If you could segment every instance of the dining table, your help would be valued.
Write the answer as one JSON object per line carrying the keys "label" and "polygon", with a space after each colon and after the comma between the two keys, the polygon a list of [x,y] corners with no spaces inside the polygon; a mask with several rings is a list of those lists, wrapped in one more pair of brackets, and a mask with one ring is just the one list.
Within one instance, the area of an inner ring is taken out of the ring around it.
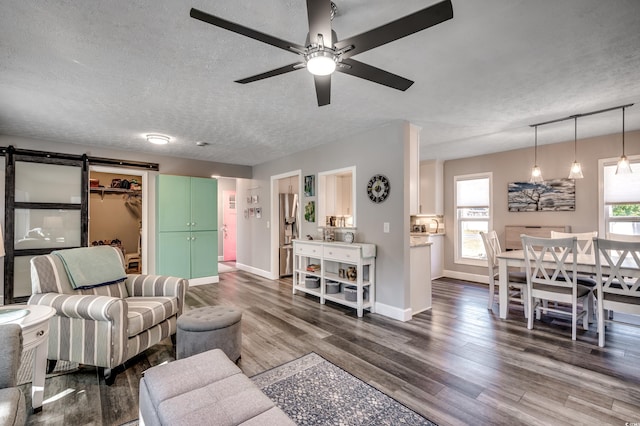
{"label": "dining table", "polygon": [[[499,278],[498,282],[499,290],[499,315],[501,319],[507,319],[508,315],[508,274],[509,268],[524,268],[526,265],[524,257],[524,250],[512,250],[505,251],[496,256],[498,258]],[[577,272],[586,275],[595,276],[597,272],[596,258],[594,254],[576,254]],[[625,277],[625,272],[629,272],[629,275],[636,275],[638,268],[636,263],[632,261],[626,261],[621,265],[620,272]],[[551,253],[546,253],[543,264],[555,268],[556,264]],[[606,261],[602,258],[601,265],[603,275],[608,275],[610,269]],[[573,262],[573,258],[570,254],[564,261],[569,264]],[[612,254],[612,259],[615,259],[615,254]]]}

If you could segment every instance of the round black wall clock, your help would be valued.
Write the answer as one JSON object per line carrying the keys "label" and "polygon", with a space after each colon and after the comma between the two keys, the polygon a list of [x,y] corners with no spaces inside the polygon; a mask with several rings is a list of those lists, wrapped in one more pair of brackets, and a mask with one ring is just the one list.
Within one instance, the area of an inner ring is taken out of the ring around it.
{"label": "round black wall clock", "polygon": [[390,189],[390,184],[388,179],[386,176],[378,174],[373,176],[369,181],[367,185],[367,193],[371,201],[378,203],[382,202],[388,197]]}

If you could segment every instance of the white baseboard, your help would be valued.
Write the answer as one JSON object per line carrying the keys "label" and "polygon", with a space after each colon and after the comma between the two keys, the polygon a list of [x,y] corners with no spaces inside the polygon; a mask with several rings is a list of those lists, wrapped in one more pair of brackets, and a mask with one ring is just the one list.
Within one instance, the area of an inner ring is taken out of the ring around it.
{"label": "white baseboard", "polygon": [[379,302],[375,302],[375,313],[394,319],[405,322],[410,320],[412,317],[411,309],[403,309],[384,304]]}
{"label": "white baseboard", "polygon": [[208,284],[218,283],[219,281],[219,277],[217,274],[216,276],[212,276],[197,278],[189,279],[189,286],[196,286]]}
{"label": "white baseboard", "polygon": [[473,274],[461,272],[457,271],[445,270],[443,276],[446,277],[467,281],[477,282],[489,285],[488,276],[484,275]]}
{"label": "white baseboard", "polygon": [[279,278],[277,277],[273,277],[270,271],[267,271],[263,270],[247,265],[246,265],[236,262],[236,268],[240,270],[254,274],[270,280],[277,279]]}

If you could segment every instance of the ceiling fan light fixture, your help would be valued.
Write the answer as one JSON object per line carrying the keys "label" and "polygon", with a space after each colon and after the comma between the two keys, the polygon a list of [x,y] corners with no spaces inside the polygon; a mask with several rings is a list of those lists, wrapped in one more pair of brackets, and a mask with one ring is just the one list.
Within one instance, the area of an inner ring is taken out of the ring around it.
{"label": "ceiling fan light fixture", "polygon": [[170,139],[168,136],[156,134],[148,134],[146,137],[147,141],[153,144],[160,145],[164,145],[169,143]]}
{"label": "ceiling fan light fixture", "polygon": [[306,59],[306,65],[307,69],[311,74],[321,76],[330,75],[335,71],[336,67],[336,60],[335,56],[331,52],[325,51],[317,51],[319,52],[314,52],[308,55]]}

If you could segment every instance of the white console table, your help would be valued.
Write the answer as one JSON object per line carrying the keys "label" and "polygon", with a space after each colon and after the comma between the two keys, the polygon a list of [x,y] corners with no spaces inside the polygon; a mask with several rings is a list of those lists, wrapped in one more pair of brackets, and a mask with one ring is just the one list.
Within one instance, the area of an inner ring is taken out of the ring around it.
{"label": "white console table", "polygon": [[[363,316],[363,310],[368,309],[374,313],[375,291],[375,266],[376,246],[372,244],[360,243],[326,242],[313,240],[293,240],[294,250],[293,295],[299,291],[319,297],[321,305],[327,300],[357,309],[358,318]],[[327,279],[341,284],[356,287],[357,295],[357,301],[346,300],[344,292],[330,294],[326,293],[326,283]],[[356,267],[356,279],[352,280],[339,276],[339,270],[344,268],[345,272],[348,267]],[[320,284],[319,288],[307,288],[304,281],[307,276],[320,278]],[[311,264],[320,264],[320,270],[313,272],[306,269]],[[368,295],[365,299],[365,288],[368,289]]]}

